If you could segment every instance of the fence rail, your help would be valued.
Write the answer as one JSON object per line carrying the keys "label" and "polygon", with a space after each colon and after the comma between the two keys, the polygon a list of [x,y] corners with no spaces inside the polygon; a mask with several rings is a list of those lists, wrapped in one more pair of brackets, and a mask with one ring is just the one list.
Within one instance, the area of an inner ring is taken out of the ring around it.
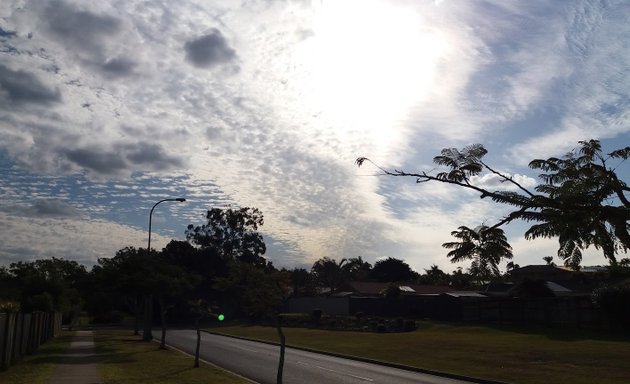
{"label": "fence rail", "polygon": [[20,360],[25,354],[32,354],[43,343],[51,338],[59,335],[61,331],[62,314],[58,312],[35,312],[31,313],[0,313],[0,370],[5,370],[13,364]]}

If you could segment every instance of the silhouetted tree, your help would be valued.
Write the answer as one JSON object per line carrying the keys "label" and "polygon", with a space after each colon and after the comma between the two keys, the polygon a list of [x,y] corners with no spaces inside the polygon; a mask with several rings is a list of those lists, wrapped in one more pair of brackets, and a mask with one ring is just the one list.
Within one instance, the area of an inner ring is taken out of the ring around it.
{"label": "silhouetted tree", "polygon": [[405,261],[390,257],[386,259],[376,261],[370,275],[372,279],[381,282],[401,282],[415,280],[417,275]]}
{"label": "silhouetted tree", "polygon": [[230,308],[233,315],[241,314],[256,320],[271,316],[277,313],[283,299],[287,296],[289,283],[289,273],[273,270],[266,270],[244,262],[232,261],[229,266],[229,274],[225,277],[217,278],[214,287],[230,300],[224,300],[225,306]]}
{"label": "silhouetted tree", "polygon": [[19,302],[23,312],[42,311],[61,311],[68,320],[78,315],[78,309],[82,306],[84,301],[81,294],[82,287],[85,283],[88,273],[85,267],[76,262],[53,257],[49,259],[42,259],[26,262],[22,261],[10,264],[2,273],[2,279],[6,284],[2,290],[2,298]]}
{"label": "silhouetted tree", "polygon": [[613,285],[609,285],[596,289],[592,294],[592,299],[595,305],[597,306],[606,313],[613,324],[616,323],[626,329],[630,329],[630,280],[622,283]]}
{"label": "silhouetted tree", "polygon": [[400,297],[402,293],[400,288],[398,284],[393,283],[389,283],[386,288],[381,291],[380,295],[388,299],[395,299]]}
{"label": "silhouetted tree", "polygon": [[186,232],[186,236],[189,241],[203,249],[214,249],[225,259],[234,259],[262,267],[266,267],[266,261],[262,256],[267,250],[262,236],[258,232],[258,227],[263,225],[263,214],[256,208],[247,207],[238,209],[224,209],[214,208],[207,211],[206,217],[207,223],[200,226],[188,225]]}
{"label": "silhouetted tree", "polygon": [[[215,277],[227,277],[228,269],[228,260],[222,257],[216,249],[211,247],[201,248],[195,248],[189,242],[172,240],[162,251],[162,254],[168,264],[174,265],[183,268],[190,274],[194,276],[197,281],[193,288],[192,297],[210,302],[216,299],[216,293],[213,287]],[[190,306],[186,303],[180,301],[178,312],[189,313]]]}
{"label": "silhouetted tree", "polygon": [[515,264],[513,261],[509,261],[511,262],[506,263],[506,270],[505,277],[509,279],[512,275],[514,270],[520,268],[520,266],[519,264]]}
{"label": "silhouetted tree", "polygon": [[551,256],[547,256],[543,257],[543,259],[546,263],[546,265],[555,265],[555,263],[553,263],[553,257]]}
{"label": "silhouetted tree", "polygon": [[364,281],[368,279],[372,269],[372,267],[370,263],[363,260],[361,256],[350,258],[345,262],[342,267],[342,273],[344,277],[344,280],[353,281]]}
{"label": "silhouetted tree", "polygon": [[489,228],[485,226],[480,226],[473,229],[464,226],[460,226],[458,231],[451,232],[452,237],[453,236],[460,240],[456,242],[448,242],[443,244],[444,248],[451,249],[447,255],[453,263],[468,260],[472,260],[470,270],[472,275],[476,276],[481,281],[500,275],[498,265],[502,259],[511,259],[512,255],[511,248],[502,230],[498,228]]}
{"label": "silhouetted tree", "polygon": [[310,272],[303,268],[294,268],[290,273],[290,279],[294,297],[305,296],[311,296],[315,294],[314,282]]}
{"label": "silhouetted tree", "polygon": [[322,287],[329,288],[332,293],[343,283],[343,271],[342,269],[347,260],[343,259],[339,262],[328,257],[323,257],[314,263],[311,269],[311,274],[317,285]]}
{"label": "silhouetted tree", "polygon": [[449,285],[449,275],[443,271],[438,266],[434,264],[429,269],[425,269],[425,274],[419,276],[418,281],[423,284],[434,285]]}
{"label": "silhouetted tree", "polygon": [[156,255],[152,252],[153,260],[151,274],[149,281],[153,295],[158,300],[161,324],[161,329],[160,348],[166,348],[167,314],[170,308],[174,307],[177,301],[187,302],[186,298],[190,297],[192,288],[198,281],[198,275],[189,273],[185,269],[173,264],[169,264],[161,253]]}
{"label": "silhouetted tree", "polygon": [[152,313],[148,313],[147,302],[144,298],[153,293],[153,287],[149,280],[152,272],[152,258],[143,250],[133,247],[126,247],[116,252],[114,258],[98,258],[98,264],[94,266],[91,273],[96,284],[90,299],[90,312],[97,314],[101,321],[113,321],[109,317],[113,309],[125,309],[135,314],[134,334],[138,334],[141,315],[143,315],[145,323]]}
{"label": "silhouetted tree", "polygon": [[[412,177],[419,183],[430,182],[446,183],[478,192],[481,198],[489,198],[495,202],[513,207],[513,211],[490,227],[496,229],[515,220],[522,220],[535,223],[525,233],[526,239],[535,239],[539,237],[557,237],[559,242],[558,256],[568,265],[579,266],[582,256],[582,250],[592,245],[603,250],[604,255],[612,265],[616,263],[616,255],[630,248],[630,200],[627,195],[630,188],[616,173],[619,164],[630,157],[630,146],[616,150],[604,155],[599,140],[579,141],[580,146],[560,158],[536,159],[530,162],[530,168],[543,171],[538,177],[543,181],[532,192],[507,173],[501,172],[489,166],[483,159],[488,152],[481,144],[475,144],[459,150],[452,148],[443,149],[440,156],[434,158],[435,163],[447,169],[436,174],[424,172],[410,173],[400,170],[391,171],[377,166],[385,175]],[[479,183],[480,177],[484,172],[495,177],[513,190],[489,190]],[[356,161],[358,167],[371,160],[361,156]]]}
{"label": "silhouetted tree", "polygon": [[469,273],[463,271],[461,267],[451,273],[450,278],[450,285],[455,288],[461,290],[472,289],[477,287],[473,278]]}

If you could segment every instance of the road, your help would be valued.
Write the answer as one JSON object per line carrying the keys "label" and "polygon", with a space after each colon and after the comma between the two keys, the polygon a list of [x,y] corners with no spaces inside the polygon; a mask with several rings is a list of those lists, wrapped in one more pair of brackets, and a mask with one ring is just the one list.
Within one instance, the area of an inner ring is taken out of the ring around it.
{"label": "road", "polygon": [[[309,352],[286,347],[283,380],[284,384],[325,383],[364,384],[411,384],[453,384],[469,382],[420,373],[374,364]],[[202,333],[200,353],[201,358],[236,373],[253,381],[264,384],[276,384],[279,350],[278,346],[210,334]],[[167,344],[194,355],[196,332],[192,330],[169,330],[167,334]]]}

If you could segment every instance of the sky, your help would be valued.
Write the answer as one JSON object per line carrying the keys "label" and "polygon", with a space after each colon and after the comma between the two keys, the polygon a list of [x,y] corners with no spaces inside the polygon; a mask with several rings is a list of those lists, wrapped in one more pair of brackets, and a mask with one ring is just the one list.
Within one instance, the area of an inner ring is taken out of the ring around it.
{"label": "sky", "polygon": [[[160,249],[173,239],[184,240],[187,224],[202,225],[207,208],[258,207],[265,216],[260,230],[268,247],[265,256],[277,267],[310,267],[316,259],[361,257],[372,263],[387,256],[404,260],[419,273],[435,264],[449,272],[470,263],[451,264],[441,243],[455,240],[449,234],[458,227],[495,222],[509,211],[472,193],[444,185],[416,184],[415,180],[380,176],[376,167],[356,168],[355,159],[364,155],[383,167],[414,172],[435,170],[432,160],[442,149],[480,143],[488,149],[487,162],[532,189],[538,182],[537,173],[526,166],[533,159],[564,155],[582,140],[599,139],[607,152],[630,145],[629,100],[630,80],[630,3],[626,1],[458,1],[386,0],[261,1],[5,0],[0,3],[0,264],[60,256],[89,266],[127,246],[147,247],[149,209],[160,199],[184,197],[187,202],[161,202],[152,215],[152,247]],[[513,223],[505,228],[517,265],[543,264],[542,257],[557,254],[557,239],[524,240],[525,223]],[[606,264],[600,251],[587,251],[582,265]],[[489,188],[501,188],[491,177],[478,180]]]}

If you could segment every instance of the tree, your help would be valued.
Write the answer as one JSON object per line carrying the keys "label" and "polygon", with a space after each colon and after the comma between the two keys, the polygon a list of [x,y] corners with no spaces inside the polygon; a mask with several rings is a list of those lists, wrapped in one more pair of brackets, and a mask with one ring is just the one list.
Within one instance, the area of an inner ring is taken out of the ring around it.
{"label": "tree", "polygon": [[347,260],[348,259],[343,259],[339,262],[328,257],[323,257],[314,263],[311,269],[311,273],[315,281],[319,286],[329,288],[331,293],[338,289],[343,282],[343,273],[342,269]]}
{"label": "tree", "polygon": [[[215,298],[216,292],[213,286],[215,278],[227,276],[228,270],[228,260],[224,258],[213,248],[208,247],[200,249],[196,248],[186,241],[171,240],[162,251],[162,255],[168,264],[174,265],[182,268],[196,279],[196,283],[193,289],[192,297],[210,302]],[[187,303],[179,302],[181,308],[178,308],[178,313],[188,314],[191,307]]]}
{"label": "tree", "polygon": [[227,277],[216,278],[215,288],[224,295],[224,304],[231,310],[233,315],[242,314],[252,319],[259,320],[277,313],[288,292],[289,278],[289,273],[273,270],[266,270],[244,262],[232,261],[229,266],[230,271]]}
{"label": "tree", "polygon": [[380,260],[375,263],[371,274],[371,278],[380,282],[401,282],[414,280],[417,275],[410,267],[407,263],[402,260],[390,257],[386,259]]}
{"label": "tree", "polygon": [[630,281],[626,281],[615,285],[609,285],[596,289],[592,294],[592,299],[595,305],[606,313],[613,324],[616,323],[624,328],[630,328]]}
{"label": "tree", "polygon": [[266,267],[266,261],[262,256],[267,250],[262,236],[258,232],[258,227],[263,225],[263,214],[256,208],[245,207],[238,209],[224,209],[214,208],[207,211],[206,217],[207,223],[199,226],[188,225],[186,232],[187,240],[200,247],[214,249],[224,259],[234,259],[259,266]]}
{"label": "tree", "polygon": [[142,300],[153,293],[153,286],[150,281],[152,274],[151,268],[153,261],[145,251],[134,247],[126,247],[119,250],[113,258],[100,258],[97,265],[93,267],[92,274],[97,288],[93,293],[93,297],[90,302],[92,311],[101,316],[108,316],[113,307],[119,310],[120,306],[135,314],[134,334],[139,334],[140,317],[144,312],[144,323],[152,316],[147,305],[147,300]]}
{"label": "tree", "polygon": [[205,317],[209,316],[211,313],[210,307],[206,301],[201,299],[189,301],[189,305],[195,316],[196,342],[195,355],[193,367],[195,368],[199,368],[200,352],[201,336],[201,332],[200,321]]}
{"label": "tree", "polygon": [[385,289],[383,289],[380,293],[380,295],[387,299],[396,299],[401,297],[402,293],[401,289],[400,289],[399,285],[392,282],[390,282]]}
{"label": "tree", "polygon": [[546,263],[546,265],[555,266],[555,263],[553,261],[553,256],[546,256],[542,258]]}
{"label": "tree", "polygon": [[368,262],[364,261],[361,256],[360,256],[347,259],[346,263],[341,267],[344,278],[350,281],[364,281],[368,279],[372,269],[372,265]]}
{"label": "tree", "polygon": [[514,270],[515,270],[521,267],[520,266],[519,264],[516,264],[512,261],[510,261],[506,263],[506,270],[505,277],[509,279],[510,278],[512,277]]}
{"label": "tree", "polygon": [[153,254],[153,259],[151,275],[149,282],[152,286],[151,288],[154,296],[156,297],[159,305],[161,325],[161,331],[160,348],[166,349],[167,312],[174,306],[174,302],[185,298],[192,289],[192,287],[197,281],[196,275],[191,274],[186,272],[186,270],[176,265],[167,263],[161,252],[157,255]]}
{"label": "tree", "polygon": [[473,278],[470,274],[463,271],[461,266],[451,273],[450,280],[450,285],[455,288],[459,290],[464,290],[476,288],[474,283]]}
{"label": "tree", "polygon": [[461,226],[458,231],[451,232],[452,235],[460,241],[443,243],[443,247],[451,250],[447,254],[453,263],[465,260],[472,260],[471,269],[471,274],[477,277],[479,281],[485,281],[500,274],[498,265],[502,259],[511,259],[512,255],[511,248],[502,230],[498,228],[490,228],[485,226],[481,226],[471,229],[465,226]]}
{"label": "tree", "polygon": [[[558,237],[559,244],[558,256],[568,265],[579,266],[583,250],[591,246],[600,249],[613,266],[616,262],[616,255],[630,248],[630,201],[627,195],[630,191],[628,185],[617,176],[616,168],[630,157],[630,146],[603,154],[599,140],[579,141],[579,147],[560,158],[536,159],[529,163],[530,168],[543,171],[539,176],[542,182],[532,191],[521,184],[509,174],[490,167],[483,159],[488,151],[480,144],[474,144],[459,150],[452,148],[444,149],[432,160],[444,169],[437,173],[420,172],[410,173],[400,170],[387,170],[375,164],[384,175],[414,177],[417,183],[433,182],[444,183],[478,192],[481,198],[488,198],[497,203],[513,207],[512,211],[489,228],[498,228],[517,219],[535,223],[524,233],[527,239]],[[501,190],[490,191],[480,183],[480,176],[484,173],[498,179],[502,184],[511,187]],[[355,160],[358,166],[371,161],[363,156]]]}
{"label": "tree", "polygon": [[290,280],[293,291],[293,297],[306,296],[311,296],[315,294],[315,289],[313,279],[310,273],[306,269],[302,268],[294,268],[290,273]]}
{"label": "tree", "polygon": [[6,287],[2,291],[3,298],[20,302],[23,312],[42,311],[61,311],[68,320],[72,321],[78,314],[78,309],[82,306],[84,301],[81,295],[82,289],[88,274],[85,267],[76,262],[53,257],[49,259],[42,259],[33,261],[12,263],[2,273],[2,280],[6,281]]}
{"label": "tree", "polygon": [[449,275],[443,271],[438,266],[434,264],[429,269],[425,269],[425,274],[419,276],[419,282],[423,284],[436,285],[448,285],[449,281]]}

